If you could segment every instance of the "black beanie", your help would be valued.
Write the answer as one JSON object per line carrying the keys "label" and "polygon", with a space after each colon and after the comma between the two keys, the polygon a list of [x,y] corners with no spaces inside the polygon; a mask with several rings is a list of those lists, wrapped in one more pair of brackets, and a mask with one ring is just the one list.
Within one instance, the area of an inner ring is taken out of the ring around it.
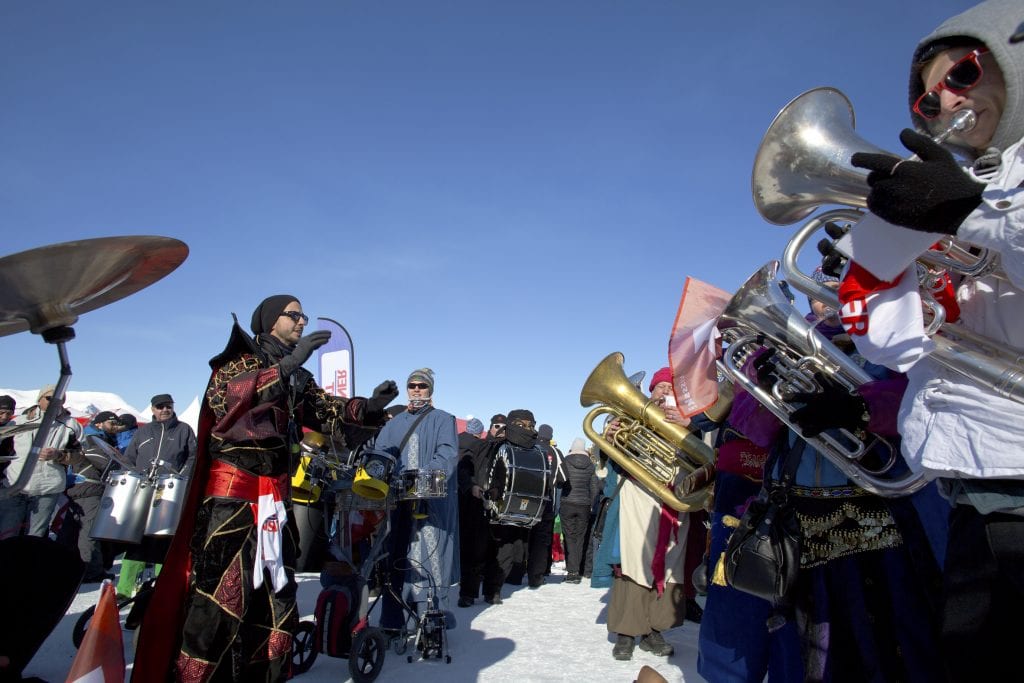
{"label": "black beanie", "polygon": [[535,423],[535,419],[533,414],[530,410],[524,409],[516,409],[508,412],[508,420],[512,421],[517,419],[530,421],[531,423]]}
{"label": "black beanie", "polygon": [[299,302],[298,298],[294,296],[285,294],[280,294],[268,297],[262,301],[253,313],[250,328],[254,335],[264,334],[270,332],[277,320],[291,302]]}

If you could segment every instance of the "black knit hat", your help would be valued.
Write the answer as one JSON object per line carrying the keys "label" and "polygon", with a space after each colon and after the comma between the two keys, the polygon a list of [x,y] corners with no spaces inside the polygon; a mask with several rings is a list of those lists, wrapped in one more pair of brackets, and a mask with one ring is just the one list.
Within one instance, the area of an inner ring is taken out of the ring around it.
{"label": "black knit hat", "polygon": [[491,418],[490,425],[499,424],[507,424],[507,417],[503,414],[496,414]]}
{"label": "black knit hat", "polygon": [[253,313],[250,328],[254,335],[269,333],[278,319],[290,303],[300,301],[297,297],[285,293],[268,297],[262,301]]}
{"label": "black knit hat", "polygon": [[92,424],[99,424],[111,420],[118,420],[118,416],[114,412],[110,411],[102,411],[97,413],[92,420]]}
{"label": "black knit hat", "polygon": [[16,405],[15,399],[9,395],[0,395],[0,410],[8,410],[14,412]]}
{"label": "black knit hat", "polygon": [[524,409],[516,409],[509,412],[507,420],[512,421],[517,419],[536,423],[534,415],[530,410]]}

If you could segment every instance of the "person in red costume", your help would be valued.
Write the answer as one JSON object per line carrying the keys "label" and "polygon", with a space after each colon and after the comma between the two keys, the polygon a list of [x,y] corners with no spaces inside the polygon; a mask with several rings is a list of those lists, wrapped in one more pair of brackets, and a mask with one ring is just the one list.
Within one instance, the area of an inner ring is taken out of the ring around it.
{"label": "person in red costume", "polygon": [[331,336],[326,330],[302,336],[308,320],[296,296],[276,295],[266,298],[252,314],[250,338],[235,321],[226,349],[210,361],[213,372],[206,391],[199,422],[199,450],[186,508],[142,625],[133,674],[135,681],[276,681],[288,678],[292,633],[297,623],[295,568],[297,537],[289,512],[289,479],[293,446],[299,442],[303,426],[352,443],[367,438],[373,430],[365,427],[383,424],[384,408],[399,394],[393,380],[378,385],[371,399],[329,397],[302,366]]}

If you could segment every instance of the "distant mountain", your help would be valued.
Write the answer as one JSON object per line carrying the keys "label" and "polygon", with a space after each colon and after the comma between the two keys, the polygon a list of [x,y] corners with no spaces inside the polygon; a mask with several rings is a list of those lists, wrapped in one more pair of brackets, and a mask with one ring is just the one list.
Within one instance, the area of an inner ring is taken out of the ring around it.
{"label": "distant mountain", "polygon": [[[148,405],[143,410],[139,410],[129,404],[117,394],[109,392],[79,391],[70,390],[66,392],[65,405],[74,418],[90,418],[102,410],[111,411],[119,415],[128,413],[134,415],[140,423],[153,420]],[[0,395],[7,394],[16,400],[16,415],[35,404],[39,389],[27,390],[20,390],[0,388]],[[178,419],[188,424],[195,430],[197,427],[199,411],[199,397],[194,397],[188,407],[181,411],[180,405],[176,406]]]}

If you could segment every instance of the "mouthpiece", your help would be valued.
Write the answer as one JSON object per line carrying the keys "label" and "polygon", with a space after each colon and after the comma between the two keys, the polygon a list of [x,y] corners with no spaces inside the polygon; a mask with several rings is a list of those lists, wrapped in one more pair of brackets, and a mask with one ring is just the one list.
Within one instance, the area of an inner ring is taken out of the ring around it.
{"label": "mouthpiece", "polygon": [[955,114],[951,120],[948,128],[936,135],[933,139],[936,143],[942,143],[952,135],[956,133],[964,133],[973,129],[977,122],[977,115],[972,109],[963,109]]}

